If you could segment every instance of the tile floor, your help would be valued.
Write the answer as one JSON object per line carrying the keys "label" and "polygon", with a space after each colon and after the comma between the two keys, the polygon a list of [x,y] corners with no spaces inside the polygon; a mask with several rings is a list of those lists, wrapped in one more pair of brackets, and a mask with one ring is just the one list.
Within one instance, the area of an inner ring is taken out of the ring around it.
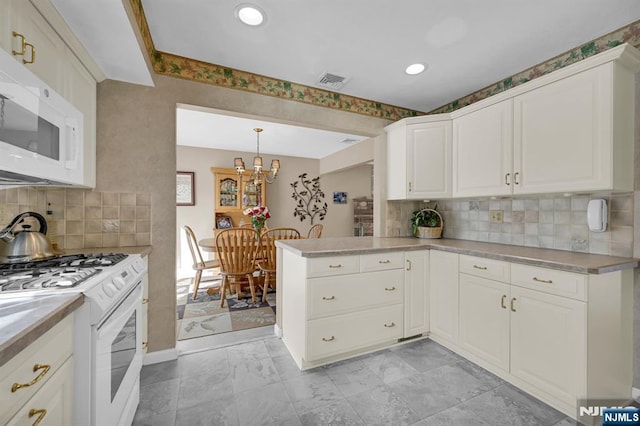
{"label": "tile floor", "polygon": [[532,425],[565,426],[576,424],[564,415],[429,339],[412,341],[400,346],[303,372],[298,370],[281,340],[272,335],[273,327],[265,327],[267,333],[239,343],[223,342],[217,348],[205,350],[192,346],[176,360],[143,367],[141,379],[141,399],[133,425],[186,425],[190,426],[227,425],[448,425],[465,426]]}

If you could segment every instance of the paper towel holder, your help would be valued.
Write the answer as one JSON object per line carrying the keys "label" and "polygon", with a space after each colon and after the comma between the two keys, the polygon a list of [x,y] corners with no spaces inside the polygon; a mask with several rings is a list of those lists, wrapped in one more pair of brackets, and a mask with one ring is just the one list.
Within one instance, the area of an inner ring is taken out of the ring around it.
{"label": "paper towel holder", "polygon": [[603,199],[594,199],[589,201],[587,209],[587,220],[590,231],[595,232],[605,232],[607,227],[607,218],[608,214],[606,201]]}

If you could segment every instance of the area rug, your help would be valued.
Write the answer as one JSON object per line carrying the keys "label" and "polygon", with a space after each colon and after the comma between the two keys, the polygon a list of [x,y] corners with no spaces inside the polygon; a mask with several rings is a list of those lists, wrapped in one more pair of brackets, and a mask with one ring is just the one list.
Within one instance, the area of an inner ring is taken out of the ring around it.
{"label": "area rug", "polygon": [[209,295],[206,291],[209,287],[219,285],[219,280],[201,282],[196,301],[192,297],[192,279],[177,281],[177,340],[182,340],[247,329],[275,324],[276,298],[275,291],[271,290],[267,293],[267,301],[262,303],[262,294],[260,289],[256,288],[256,303],[252,304],[251,296],[245,297],[248,293],[243,293],[243,297],[239,301],[235,294],[227,296],[225,306],[220,308],[220,294]]}

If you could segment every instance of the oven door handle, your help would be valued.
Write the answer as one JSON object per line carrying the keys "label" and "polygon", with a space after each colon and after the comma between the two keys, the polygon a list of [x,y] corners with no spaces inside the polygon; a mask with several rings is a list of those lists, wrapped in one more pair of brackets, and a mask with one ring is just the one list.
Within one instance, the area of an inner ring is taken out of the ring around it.
{"label": "oven door handle", "polygon": [[[108,321],[117,321],[121,317],[128,317],[130,313],[130,309],[142,303],[142,289],[141,285],[142,281],[138,281],[131,290],[108,315],[99,322],[96,329],[99,333],[101,329]],[[131,296],[137,292],[138,294],[132,301]]]}

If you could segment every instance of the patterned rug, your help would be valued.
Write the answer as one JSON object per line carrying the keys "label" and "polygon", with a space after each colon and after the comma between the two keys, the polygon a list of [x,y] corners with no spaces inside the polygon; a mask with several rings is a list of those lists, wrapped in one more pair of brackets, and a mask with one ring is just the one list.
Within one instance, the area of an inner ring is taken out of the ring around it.
{"label": "patterned rug", "polygon": [[219,280],[201,282],[196,300],[192,300],[192,279],[186,279],[177,281],[177,341],[246,329],[271,325],[275,324],[276,296],[275,291],[270,289],[267,295],[267,302],[262,302],[262,290],[256,287],[256,304],[252,303],[248,289],[243,294],[243,298],[238,301],[235,293],[231,296],[227,294],[226,302],[224,307],[220,308],[220,294],[208,295],[206,291],[209,287],[219,285]]}

